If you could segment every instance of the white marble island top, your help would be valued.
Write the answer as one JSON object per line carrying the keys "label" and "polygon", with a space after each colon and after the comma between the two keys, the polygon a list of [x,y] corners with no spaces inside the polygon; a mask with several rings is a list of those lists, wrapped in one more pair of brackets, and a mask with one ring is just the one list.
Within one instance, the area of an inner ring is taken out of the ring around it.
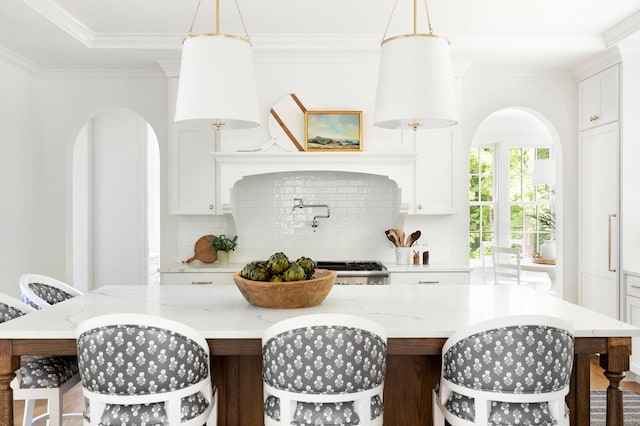
{"label": "white marble island top", "polygon": [[180,321],[198,329],[207,339],[260,338],[264,329],[274,322],[293,316],[314,313],[347,313],[363,316],[379,322],[387,329],[389,338],[446,338],[457,329],[470,323],[503,315],[526,314],[550,314],[564,318],[574,325],[577,337],[628,336],[640,336],[640,329],[567,302],[550,295],[525,288],[462,285],[430,286],[408,285],[382,286],[335,286],[322,304],[311,308],[282,310],[256,307],[247,303],[235,286],[107,286],[43,310],[35,312],[0,325],[0,338],[75,338],[75,325],[88,318],[107,313],[147,313]]}

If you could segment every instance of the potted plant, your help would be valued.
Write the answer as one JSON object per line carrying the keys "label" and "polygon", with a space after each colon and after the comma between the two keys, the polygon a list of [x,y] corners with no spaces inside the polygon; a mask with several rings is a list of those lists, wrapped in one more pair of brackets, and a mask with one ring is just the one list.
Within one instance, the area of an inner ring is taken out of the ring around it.
{"label": "potted plant", "polygon": [[555,260],[556,253],[555,234],[556,221],[555,214],[550,212],[547,212],[540,214],[538,219],[540,224],[541,228],[549,231],[551,235],[550,240],[545,240],[540,247],[540,258],[548,260]]}
{"label": "potted plant", "polygon": [[229,265],[229,252],[234,251],[237,246],[237,235],[231,238],[223,234],[217,237],[213,238],[209,240],[211,248],[217,250],[217,254],[218,260],[219,265]]}

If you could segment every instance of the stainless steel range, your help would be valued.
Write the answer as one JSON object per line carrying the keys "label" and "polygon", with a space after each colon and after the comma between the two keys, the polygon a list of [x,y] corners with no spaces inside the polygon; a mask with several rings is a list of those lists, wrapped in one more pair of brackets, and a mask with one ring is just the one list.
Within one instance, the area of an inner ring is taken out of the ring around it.
{"label": "stainless steel range", "polygon": [[324,269],[335,270],[337,274],[335,285],[385,285],[389,283],[388,278],[388,273],[387,269],[381,262],[377,261],[317,261],[317,268]]}

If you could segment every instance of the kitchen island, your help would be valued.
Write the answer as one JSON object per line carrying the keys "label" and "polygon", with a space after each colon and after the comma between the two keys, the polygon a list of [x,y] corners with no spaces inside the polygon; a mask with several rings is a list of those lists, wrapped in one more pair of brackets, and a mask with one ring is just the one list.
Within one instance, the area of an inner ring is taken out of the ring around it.
{"label": "kitchen island", "polygon": [[277,321],[298,315],[314,313],[348,313],[362,316],[381,323],[388,332],[388,363],[384,395],[385,425],[431,425],[431,391],[439,378],[441,349],[447,337],[467,324],[504,315],[525,314],[547,314],[559,316],[572,323],[576,330],[575,361],[570,394],[567,399],[572,418],[571,424],[589,424],[589,356],[600,353],[600,362],[610,383],[608,394],[608,425],[622,425],[622,394],[619,384],[628,368],[632,336],[640,336],[640,329],[535,290],[514,287],[453,285],[335,286],[322,304],[312,308],[285,310],[261,308],[249,305],[233,285],[201,285],[197,286],[108,286],[0,325],[0,424],[12,424],[13,413],[12,394],[9,384],[19,363],[19,356],[29,354],[75,354],[75,325],[91,317],[108,313],[146,313],[180,321],[200,331],[209,341],[213,379],[219,390],[219,425],[257,426],[262,422],[261,350],[260,340],[263,330]]}

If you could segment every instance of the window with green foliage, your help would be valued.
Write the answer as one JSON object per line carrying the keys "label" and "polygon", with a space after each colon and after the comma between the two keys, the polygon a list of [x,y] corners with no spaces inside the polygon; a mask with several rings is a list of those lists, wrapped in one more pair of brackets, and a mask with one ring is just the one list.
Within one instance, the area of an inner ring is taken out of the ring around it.
{"label": "window with green foliage", "polygon": [[[530,257],[538,251],[543,241],[550,239],[552,235],[554,224],[551,208],[551,193],[545,185],[536,186],[532,184],[533,165],[536,159],[550,159],[550,147],[502,147],[498,144],[491,145],[473,146],[470,151],[469,202],[470,215],[469,256],[472,262],[482,259],[481,250],[485,251],[485,255],[491,255],[491,246],[494,241],[508,241],[509,245],[522,247],[523,256]],[[509,162],[501,162],[501,157]]]}

